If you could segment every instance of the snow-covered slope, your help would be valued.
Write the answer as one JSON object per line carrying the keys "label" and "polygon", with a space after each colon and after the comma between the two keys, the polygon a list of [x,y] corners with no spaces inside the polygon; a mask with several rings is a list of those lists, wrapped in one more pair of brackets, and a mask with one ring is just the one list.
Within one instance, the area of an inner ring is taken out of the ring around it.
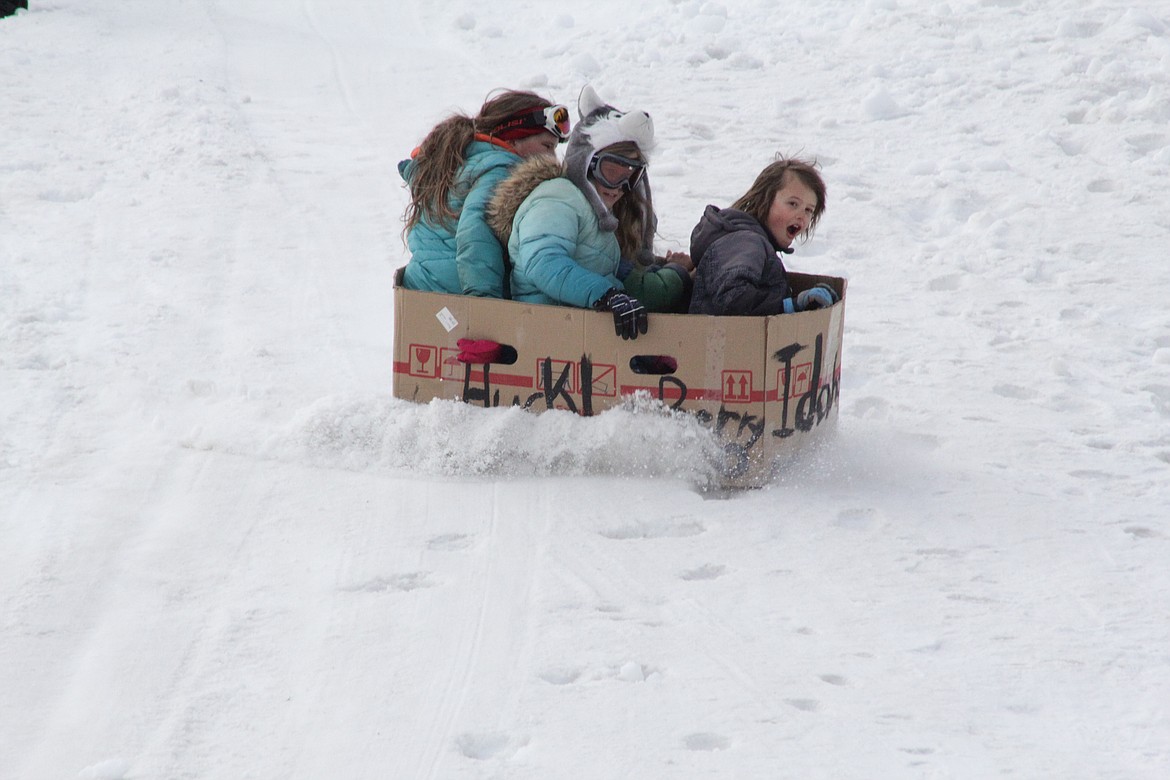
{"label": "snow-covered slope", "polygon": [[[38,2],[0,23],[0,745],[0,778],[89,778],[1166,777],[1170,770],[1170,270],[1164,258],[1170,210],[1170,8],[1100,0],[915,0],[590,3],[177,0]],[[818,157],[830,187],[820,231],[788,265],[850,277],[839,433],[766,489],[722,498],[701,493],[701,438],[654,415],[614,412],[592,420],[390,400],[391,273],[405,261],[399,219],[405,200],[394,166],[445,113],[475,110],[491,88],[518,85],[571,104],[587,82],[615,104],[652,112],[660,141],[651,169],[663,248],[682,248],[705,204],[728,205],[778,150]]]}

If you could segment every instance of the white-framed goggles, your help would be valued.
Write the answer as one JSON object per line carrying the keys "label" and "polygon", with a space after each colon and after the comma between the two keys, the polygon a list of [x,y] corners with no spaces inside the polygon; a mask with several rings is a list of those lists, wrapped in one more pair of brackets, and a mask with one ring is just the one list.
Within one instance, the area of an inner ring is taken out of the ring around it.
{"label": "white-framed goggles", "polygon": [[570,132],[570,117],[569,110],[566,106],[557,104],[534,112],[542,122],[543,127],[558,138],[558,142],[562,143],[568,140]]}

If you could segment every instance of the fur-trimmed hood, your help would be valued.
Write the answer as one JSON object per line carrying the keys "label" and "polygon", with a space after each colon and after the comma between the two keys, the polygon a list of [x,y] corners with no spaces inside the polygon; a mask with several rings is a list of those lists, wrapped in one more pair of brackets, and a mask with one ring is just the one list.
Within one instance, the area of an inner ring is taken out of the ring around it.
{"label": "fur-trimmed hood", "polygon": [[562,176],[563,172],[561,164],[553,157],[541,155],[526,159],[514,167],[509,177],[498,185],[485,211],[486,219],[489,226],[499,239],[501,244],[506,247],[509,241],[515,216],[521,204],[541,183]]}

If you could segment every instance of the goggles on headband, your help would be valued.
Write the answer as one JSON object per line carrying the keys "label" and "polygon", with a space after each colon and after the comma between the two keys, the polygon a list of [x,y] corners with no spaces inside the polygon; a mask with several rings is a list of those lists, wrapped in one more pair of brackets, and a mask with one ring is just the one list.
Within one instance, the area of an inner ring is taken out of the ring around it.
{"label": "goggles on headband", "polygon": [[568,108],[563,105],[555,105],[547,107],[524,111],[510,117],[493,129],[491,134],[495,136],[502,136],[506,131],[535,128],[548,131],[558,139],[558,143],[563,143],[567,141],[570,133],[570,116]]}
{"label": "goggles on headband", "polygon": [[606,152],[594,155],[590,162],[588,169],[588,174],[599,183],[609,188],[630,191],[639,183],[645,173],[646,165],[642,162],[615,154]]}

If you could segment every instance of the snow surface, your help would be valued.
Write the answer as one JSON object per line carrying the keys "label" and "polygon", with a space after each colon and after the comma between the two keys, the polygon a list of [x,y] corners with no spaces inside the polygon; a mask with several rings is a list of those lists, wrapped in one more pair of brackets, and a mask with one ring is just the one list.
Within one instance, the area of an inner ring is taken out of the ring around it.
{"label": "snow surface", "polygon": [[[1170,6],[1106,0],[666,0],[582,2],[309,0],[39,0],[0,26],[0,778],[1162,778],[1170,776],[1170,150]],[[493,87],[530,87],[570,104],[587,82],[620,107],[649,109],[660,133],[652,170],[663,248],[682,248],[706,203],[729,205],[777,150],[819,157],[830,192],[822,228],[789,265],[850,278],[840,415],[835,439],[764,489],[723,497],[702,491],[705,437],[642,408],[589,419],[391,400],[392,272],[404,262],[400,216],[406,199],[393,166],[450,110],[474,110]]]}

